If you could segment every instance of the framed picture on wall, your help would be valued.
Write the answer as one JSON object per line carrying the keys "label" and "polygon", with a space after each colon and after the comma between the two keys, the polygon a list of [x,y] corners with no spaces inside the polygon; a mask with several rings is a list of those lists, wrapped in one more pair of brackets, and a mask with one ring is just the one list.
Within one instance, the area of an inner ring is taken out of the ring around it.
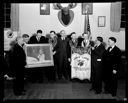
{"label": "framed picture on wall", "polygon": [[98,27],[105,27],[106,20],[106,16],[98,16]]}
{"label": "framed picture on wall", "polygon": [[50,15],[50,3],[40,3],[40,15]]}
{"label": "framed picture on wall", "polygon": [[84,15],[89,14],[89,15],[93,14],[93,3],[82,3],[82,15]]}
{"label": "framed picture on wall", "polygon": [[50,44],[25,44],[24,48],[26,55],[26,64],[27,62],[26,68],[38,67],[42,67],[53,66],[54,64],[53,59],[52,48]]}

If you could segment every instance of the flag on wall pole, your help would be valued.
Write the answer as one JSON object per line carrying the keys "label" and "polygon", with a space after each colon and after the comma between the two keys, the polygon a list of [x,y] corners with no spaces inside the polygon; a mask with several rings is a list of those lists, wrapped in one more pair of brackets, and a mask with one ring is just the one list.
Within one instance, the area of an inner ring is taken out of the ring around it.
{"label": "flag on wall pole", "polygon": [[88,34],[89,38],[91,34],[89,19],[89,15],[87,15],[89,14],[85,15],[85,22],[84,29],[84,33]]}

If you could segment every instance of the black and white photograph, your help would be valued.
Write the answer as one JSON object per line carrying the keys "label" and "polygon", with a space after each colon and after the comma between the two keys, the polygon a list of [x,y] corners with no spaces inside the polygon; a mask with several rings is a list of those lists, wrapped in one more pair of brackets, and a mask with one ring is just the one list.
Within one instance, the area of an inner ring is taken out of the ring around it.
{"label": "black and white photograph", "polygon": [[127,81],[126,77],[128,72],[126,56],[127,52],[126,43],[126,1],[104,2],[93,2],[65,3],[43,3],[43,1],[39,3],[3,3],[4,11],[3,29],[4,43],[3,53],[4,65],[2,74],[0,78],[3,78],[4,82],[4,93],[2,101],[6,102],[14,100],[42,100],[40,101],[49,100],[104,100],[123,101],[127,101]]}

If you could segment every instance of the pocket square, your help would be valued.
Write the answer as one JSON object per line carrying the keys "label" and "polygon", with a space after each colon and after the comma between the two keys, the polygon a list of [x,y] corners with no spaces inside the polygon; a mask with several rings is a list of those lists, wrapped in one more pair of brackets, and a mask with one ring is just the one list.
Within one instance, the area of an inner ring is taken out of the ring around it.
{"label": "pocket square", "polygon": [[97,59],[97,61],[101,61],[101,59]]}

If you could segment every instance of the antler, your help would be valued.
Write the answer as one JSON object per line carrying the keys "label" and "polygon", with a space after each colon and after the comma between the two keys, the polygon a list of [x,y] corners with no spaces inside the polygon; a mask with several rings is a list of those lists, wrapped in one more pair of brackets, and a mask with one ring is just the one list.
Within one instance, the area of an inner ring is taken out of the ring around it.
{"label": "antler", "polygon": [[60,3],[55,3],[53,4],[54,8],[54,9],[59,10],[63,8]]}
{"label": "antler", "polygon": [[[54,9],[59,10],[65,8],[61,6],[61,3],[55,3],[53,4],[54,8]],[[77,4],[78,3],[69,3],[68,7],[66,8],[70,9],[75,8]]]}
{"label": "antler", "polygon": [[69,9],[75,8],[77,4],[78,3],[70,3],[68,6]]}

